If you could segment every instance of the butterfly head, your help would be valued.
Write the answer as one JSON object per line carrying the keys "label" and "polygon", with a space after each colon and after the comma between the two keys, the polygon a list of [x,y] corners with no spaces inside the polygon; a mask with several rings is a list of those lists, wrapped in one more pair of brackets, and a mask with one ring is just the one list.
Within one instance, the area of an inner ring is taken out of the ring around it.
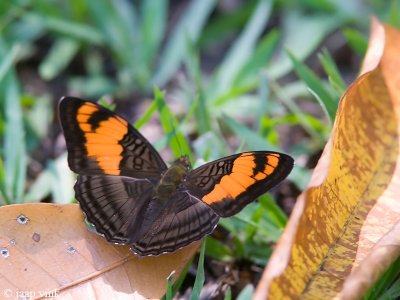
{"label": "butterfly head", "polygon": [[186,155],[180,157],[173,163],[181,166],[184,168],[184,169],[188,171],[191,170],[191,165],[189,157]]}

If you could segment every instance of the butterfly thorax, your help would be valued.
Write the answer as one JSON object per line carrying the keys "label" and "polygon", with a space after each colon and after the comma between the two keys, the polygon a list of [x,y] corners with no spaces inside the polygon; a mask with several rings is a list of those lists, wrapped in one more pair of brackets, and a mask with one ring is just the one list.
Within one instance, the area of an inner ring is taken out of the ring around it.
{"label": "butterfly thorax", "polygon": [[175,161],[165,172],[162,176],[158,184],[155,189],[155,198],[160,199],[168,199],[176,193],[179,186],[183,181],[191,169],[191,165],[189,160],[187,156],[182,156]]}

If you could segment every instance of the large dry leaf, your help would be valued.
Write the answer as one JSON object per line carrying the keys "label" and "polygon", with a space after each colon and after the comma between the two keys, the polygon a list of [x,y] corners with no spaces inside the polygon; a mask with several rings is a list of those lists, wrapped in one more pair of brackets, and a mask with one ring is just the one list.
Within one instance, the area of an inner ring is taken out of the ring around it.
{"label": "large dry leaf", "polygon": [[175,253],[143,258],[134,255],[127,246],[110,245],[101,237],[87,230],[83,216],[78,205],[71,204],[65,205],[41,204],[31,204],[4,206],[0,208],[0,299],[20,299],[24,298],[35,299],[47,295],[65,299],[128,299],[159,298],[164,295],[166,287],[166,278],[175,270],[174,278],[177,278],[198,247],[198,244],[194,244]]}
{"label": "large dry leaf", "polygon": [[273,254],[256,292],[255,299],[341,299],[357,299],[362,297],[366,290],[400,254],[400,163],[399,146],[400,124],[400,32],[373,20],[372,33],[368,53],[363,66],[362,74],[344,95],[339,106],[332,134],[310,182],[309,187],[299,198],[283,236]]}

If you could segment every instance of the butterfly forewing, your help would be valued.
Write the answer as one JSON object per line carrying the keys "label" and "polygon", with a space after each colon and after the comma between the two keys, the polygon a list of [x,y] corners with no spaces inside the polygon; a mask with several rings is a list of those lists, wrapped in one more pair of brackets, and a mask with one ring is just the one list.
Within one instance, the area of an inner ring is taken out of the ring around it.
{"label": "butterfly forewing", "polygon": [[125,120],[114,113],[92,102],[70,97],[62,98],[59,106],[60,118],[66,140],[68,152],[68,162],[71,169],[77,173],[87,175],[102,174],[128,176],[136,178],[153,178],[158,179],[163,171],[168,169],[159,154],[145,138]]}
{"label": "butterfly forewing", "polygon": [[210,206],[219,216],[226,217],[232,216],[241,210],[246,205],[251,202],[287,177],[293,166],[293,160],[290,156],[276,152],[270,152],[259,151],[255,152],[247,152],[230,156],[204,165],[196,169],[190,173],[185,183],[190,193],[197,197]]}

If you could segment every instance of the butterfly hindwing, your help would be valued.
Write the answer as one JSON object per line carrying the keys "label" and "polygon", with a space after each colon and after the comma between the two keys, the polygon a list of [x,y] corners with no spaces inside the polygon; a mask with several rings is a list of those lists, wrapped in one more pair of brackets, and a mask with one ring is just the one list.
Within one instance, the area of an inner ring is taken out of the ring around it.
{"label": "butterfly hindwing", "polygon": [[137,178],[151,178],[158,179],[163,171],[168,169],[158,153],[148,141],[124,119],[103,107],[95,103],[71,97],[66,97],[61,100],[59,106],[60,118],[66,140],[68,152],[68,162],[71,169],[77,173],[87,175],[102,174],[126,176]]}
{"label": "butterfly hindwing", "polygon": [[186,192],[180,191],[172,198],[159,201],[152,199],[153,186],[151,182],[143,179],[135,179],[121,176],[95,175],[88,176],[80,175],[75,186],[76,197],[87,216],[89,221],[94,224],[97,232],[105,236],[109,242],[120,244],[131,244],[132,250],[140,255],[157,255],[167,252],[172,252],[202,238],[204,236],[211,233],[218,223],[219,217],[208,205]]}
{"label": "butterfly hindwing", "polygon": [[172,252],[202,238],[213,231],[217,225],[220,217],[207,205],[200,200],[186,192],[180,191],[169,201],[153,224],[146,233],[135,243],[131,247],[134,252],[143,255],[157,255],[166,252]]}
{"label": "butterfly hindwing", "polygon": [[293,166],[293,159],[289,156],[281,153],[273,152],[258,151],[254,152],[245,152],[220,159],[206,164],[190,172],[185,184],[192,195],[200,199],[207,204],[221,217],[228,217],[233,215],[240,211],[245,206],[287,177]]}
{"label": "butterfly hindwing", "polygon": [[124,244],[134,243],[147,231],[149,226],[144,226],[144,222],[145,214],[143,213],[150,202],[152,196],[153,184],[149,181],[145,179],[137,179],[119,176],[101,175],[79,175],[75,187],[76,197],[80,204],[88,219],[95,227],[97,232],[105,236],[109,242]]}

